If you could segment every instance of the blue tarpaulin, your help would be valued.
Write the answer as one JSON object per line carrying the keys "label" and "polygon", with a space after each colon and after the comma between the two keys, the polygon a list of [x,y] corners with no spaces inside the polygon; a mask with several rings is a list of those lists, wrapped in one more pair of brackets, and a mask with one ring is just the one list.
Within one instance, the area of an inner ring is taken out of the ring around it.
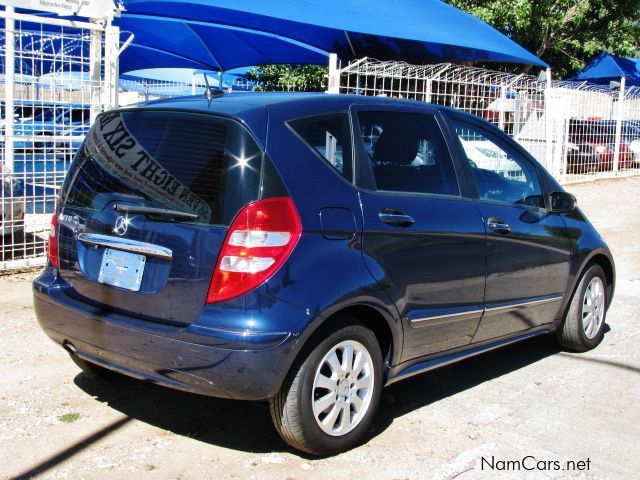
{"label": "blue tarpaulin", "polygon": [[[446,61],[483,61],[510,62],[547,66],[544,62],[481,20],[438,0],[340,0],[125,0],[125,12],[113,21],[124,32],[134,33],[134,40],[120,56],[120,69],[122,73],[138,69],[172,67],[226,71],[241,66],[285,63],[308,64],[327,64],[329,52],[337,53],[342,62],[367,56],[383,60],[402,60],[412,63],[426,63]],[[43,61],[31,75],[46,74],[54,67]],[[87,48],[87,42],[78,42],[78,48]],[[41,26],[33,25],[34,30],[40,30]],[[29,27],[25,22],[22,26],[23,30]],[[58,27],[45,26],[49,30]]]}
{"label": "blue tarpaulin", "polygon": [[[326,64],[328,52],[337,53],[341,60],[346,61],[367,56],[383,60],[402,60],[412,63],[451,61],[483,61],[510,62],[547,66],[544,62],[481,20],[438,0],[295,0],[125,0],[126,11],[117,21],[121,28],[135,33],[134,47],[160,49],[210,68],[228,69],[240,66],[276,63],[299,63]],[[121,68],[128,69],[129,61],[126,57],[121,60]]]}
{"label": "blue tarpaulin", "polygon": [[576,74],[571,80],[582,81],[586,81],[602,85],[608,85],[612,81],[620,81],[621,77],[626,77],[626,84],[629,86],[635,86],[640,87],[640,59],[621,57],[602,52],[592,59],[583,70]]}

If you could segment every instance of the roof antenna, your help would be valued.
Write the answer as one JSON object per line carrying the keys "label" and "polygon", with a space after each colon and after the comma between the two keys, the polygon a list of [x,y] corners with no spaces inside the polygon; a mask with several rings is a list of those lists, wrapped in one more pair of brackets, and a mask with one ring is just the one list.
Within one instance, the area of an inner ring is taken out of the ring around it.
{"label": "roof antenna", "polygon": [[207,73],[203,71],[203,74],[206,86],[205,93],[205,98],[210,101],[215,98],[218,98],[224,96],[224,91],[219,88],[214,87],[210,85],[208,80]]}

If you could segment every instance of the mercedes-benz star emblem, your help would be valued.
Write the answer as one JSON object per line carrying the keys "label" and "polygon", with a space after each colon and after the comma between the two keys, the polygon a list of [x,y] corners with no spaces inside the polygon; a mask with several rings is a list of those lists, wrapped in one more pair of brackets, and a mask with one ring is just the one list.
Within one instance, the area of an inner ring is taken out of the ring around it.
{"label": "mercedes-benz star emblem", "polygon": [[128,226],[130,222],[129,219],[123,216],[119,216],[116,220],[114,225],[113,232],[120,236],[122,236],[126,233]]}

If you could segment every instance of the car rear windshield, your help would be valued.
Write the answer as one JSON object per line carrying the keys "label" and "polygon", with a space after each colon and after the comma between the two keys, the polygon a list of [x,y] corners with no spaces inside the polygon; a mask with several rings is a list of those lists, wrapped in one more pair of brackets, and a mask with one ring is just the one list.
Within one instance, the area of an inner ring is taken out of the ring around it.
{"label": "car rear windshield", "polygon": [[69,172],[62,194],[62,204],[101,211],[108,202],[127,200],[153,207],[171,209],[198,215],[195,223],[212,224],[229,224],[237,212],[246,204],[259,199],[283,194],[284,188],[271,163],[245,127],[233,120],[206,114],[150,110],[108,113],[99,116],[87,137]]}

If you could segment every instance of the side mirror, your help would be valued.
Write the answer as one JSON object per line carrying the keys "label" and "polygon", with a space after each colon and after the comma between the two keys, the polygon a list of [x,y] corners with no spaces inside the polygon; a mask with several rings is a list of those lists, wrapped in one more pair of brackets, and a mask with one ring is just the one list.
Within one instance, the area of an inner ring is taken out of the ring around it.
{"label": "side mirror", "polygon": [[554,192],[549,195],[551,208],[550,207],[551,212],[558,213],[562,213],[569,212],[573,210],[577,207],[577,201],[575,197],[571,194],[566,192]]}

